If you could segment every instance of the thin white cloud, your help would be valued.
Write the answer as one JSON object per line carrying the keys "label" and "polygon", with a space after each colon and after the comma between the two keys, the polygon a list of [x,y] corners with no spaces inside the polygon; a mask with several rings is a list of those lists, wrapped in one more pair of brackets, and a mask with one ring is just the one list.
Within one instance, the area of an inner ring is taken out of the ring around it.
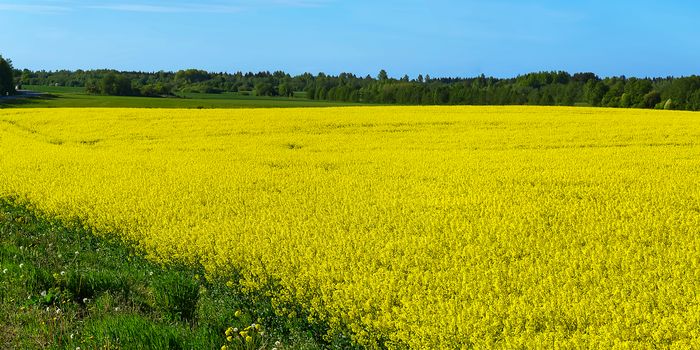
{"label": "thin white cloud", "polygon": [[[279,5],[291,7],[320,7],[326,5],[331,1],[328,0],[272,0],[268,2],[273,5]],[[258,3],[265,3],[265,1],[261,1],[263,2]]]}
{"label": "thin white cloud", "polygon": [[91,0],[49,0],[37,1],[33,4],[10,2],[4,2],[0,0],[0,11],[36,13],[57,13],[83,9],[125,12],[170,14],[181,13],[236,13],[248,10],[280,7],[297,8],[308,8],[321,7],[334,0],[227,0],[204,1],[194,4],[182,1],[152,1],[145,3],[125,2],[117,1],[104,3]]}
{"label": "thin white cloud", "polygon": [[240,12],[244,9],[238,6],[216,5],[190,5],[186,6],[168,5],[154,5],[132,4],[107,4],[105,5],[93,5],[85,6],[85,8],[100,10],[106,10],[126,12],[157,13],[190,13],[194,12],[205,13],[233,13]]}
{"label": "thin white cloud", "polygon": [[65,12],[70,10],[70,8],[64,6],[56,5],[41,4],[37,5],[27,4],[5,3],[0,3],[0,11],[5,11],[35,13],[52,13]]}

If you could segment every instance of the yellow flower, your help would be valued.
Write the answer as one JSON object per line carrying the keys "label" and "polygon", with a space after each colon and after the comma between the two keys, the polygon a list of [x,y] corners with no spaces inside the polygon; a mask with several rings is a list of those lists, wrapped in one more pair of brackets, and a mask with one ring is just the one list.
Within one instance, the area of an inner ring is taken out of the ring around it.
{"label": "yellow flower", "polygon": [[[496,348],[508,343],[529,349],[551,343],[566,348],[615,348],[625,339],[635,338],[640,348],[652,347],[665,337],[682,340],[678,347],[696,347],[697,323],[696,283],[700,269],[697,236],[700,219],[697,190],[700,124],[697,113],[632,109],[603,109],[554,107],[382,106],[337,108],[212,110],[98,109],[0,109],[0,198],[15,198],[51,218],[139,244],[139,250],[160,263],[203,264],[202,279],[222,278],[229,288],[241,288],[252,295],[269,294],[278,316],[309,315],[328,322],[331,334],[349,330],[356,343],[372,349],[377,339],[388,339],[415,349]],[[63,271],[54,277],[57,282],[70,276]],[[238,322],[248,315],[234,309]],[[225,335],[238,341],[238,329]]]}

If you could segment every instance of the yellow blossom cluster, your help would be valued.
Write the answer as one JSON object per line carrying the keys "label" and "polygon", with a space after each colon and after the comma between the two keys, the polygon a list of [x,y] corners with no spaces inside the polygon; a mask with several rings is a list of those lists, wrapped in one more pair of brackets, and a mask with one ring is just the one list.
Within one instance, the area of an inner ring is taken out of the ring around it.
{"label": "yellow blossom cluster", "polygon": [[165,263],[179,261],[202,264],[210,276],[236,276],[235,281],[252,292],[276,282],[273,298],[280,314],[293,314],[290,304],[368,347],[453,348],[700,348],[700,114],[682,112],[550,107],[356,107],[348,108],[206,110],[88,109],[0,109],[0,196],[14,198],[46,214],[68,221],[76,219],[104,234],[116,234],[137,242],[150,257]]}

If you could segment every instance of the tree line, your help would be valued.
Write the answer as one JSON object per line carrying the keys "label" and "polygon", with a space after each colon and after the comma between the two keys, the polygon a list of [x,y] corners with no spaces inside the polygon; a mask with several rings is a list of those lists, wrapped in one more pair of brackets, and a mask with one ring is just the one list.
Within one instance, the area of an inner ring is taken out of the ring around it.
{"label": "tree line", "polygon": [[261,96],[305,97],[310,99],[367,103],[417,105],[552,105],[569,106],[578,105],[627,108],[647,108],[689,110],[700,111],[700,76],[655,78],[613,77],[602,78],[593,73],[571,73],[560,71],[530,73],[511,78],[500,78],[481,76],[469,78],[433,78],[428,75],[414,77],[391,78],[383,69],[376,77],[368,76],[362,77],[347,72],[336,75],[306,73],[294,76],[281,71],[272,72],[242,73],[210,72],[194,69],[182,70],[175,72],[121,72],[112,70],[42,71],[25,70],[14,72],[17,79],[24,84],[84,87],[90,93],[114,95],[155,96],[166,96],[184,92],[220,93],[231,92]]}

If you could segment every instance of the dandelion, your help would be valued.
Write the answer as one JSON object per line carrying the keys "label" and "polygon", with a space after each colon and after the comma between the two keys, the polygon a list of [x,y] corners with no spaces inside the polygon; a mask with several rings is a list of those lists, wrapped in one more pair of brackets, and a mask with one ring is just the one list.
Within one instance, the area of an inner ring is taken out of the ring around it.
{"label": "dandelion", "polygon": [[66,271],[61,271],[60,274],[62,276],[66,275]]}
{"label": "dandelion", "polygon": [[43,290],[45,291],[43,291],[39,294],[43,297],[45,297],[47,295],[47,291]]}
{"label": "dandelion", "polygon": [[231,336],[227,336],[226,339],[227,341],[231,342],[233,339],[233,337]]}
{"label": "dandelion", "polygon": [[230,348],[226,345],[223,345],[221,348],[221,350],[227,350]]}
{"label": "dandelion", "polygon": [[235,310],[234,316],[238,318],[239,317],[240,317],[242,313],[240,312],[242,311],[238,310],[236,312]]}
{"label": "dandelion", "polygon": [[20,263],[19,266],[20,270],[22,267],[23,269],[24,263]]}

